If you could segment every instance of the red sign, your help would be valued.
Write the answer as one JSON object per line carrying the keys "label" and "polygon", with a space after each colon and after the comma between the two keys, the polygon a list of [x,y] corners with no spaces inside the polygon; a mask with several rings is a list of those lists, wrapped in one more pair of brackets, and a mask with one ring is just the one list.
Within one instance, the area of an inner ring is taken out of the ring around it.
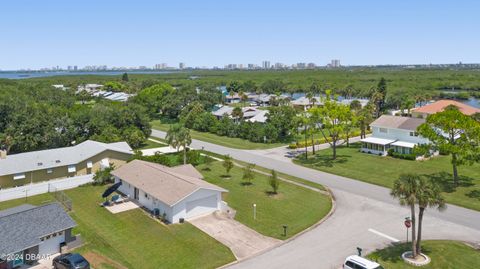
{"label": "red sign", "polygon": [[407,228],[410,228],[411,226],[411,220],[405,220],[404,223]]}

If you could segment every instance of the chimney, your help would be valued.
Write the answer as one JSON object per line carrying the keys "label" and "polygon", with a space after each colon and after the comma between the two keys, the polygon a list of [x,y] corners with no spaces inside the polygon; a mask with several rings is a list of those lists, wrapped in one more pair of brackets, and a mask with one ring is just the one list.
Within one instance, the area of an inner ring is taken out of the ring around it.
{"label": "chimney", "polygon": [[7,151],[3,149],[0,149],[0,159],[6,159],[7,155]]}

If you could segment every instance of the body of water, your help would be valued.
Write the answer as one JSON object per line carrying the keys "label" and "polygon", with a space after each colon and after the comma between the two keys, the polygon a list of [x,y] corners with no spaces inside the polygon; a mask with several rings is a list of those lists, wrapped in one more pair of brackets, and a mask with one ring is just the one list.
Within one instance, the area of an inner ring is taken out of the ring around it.
{"label": "body of water", "polygon": [[18,79],[35,78],[57,76],[71,76],[92,75],[96,75],[113,76],[122,75],[123,73],[134,74],[162,74],[175,73],[180,71],[114,71],[94,72],[96,71],[88,72],[75,72],[60,71],[56,72],[0,72],[0,78],[13,79]]}

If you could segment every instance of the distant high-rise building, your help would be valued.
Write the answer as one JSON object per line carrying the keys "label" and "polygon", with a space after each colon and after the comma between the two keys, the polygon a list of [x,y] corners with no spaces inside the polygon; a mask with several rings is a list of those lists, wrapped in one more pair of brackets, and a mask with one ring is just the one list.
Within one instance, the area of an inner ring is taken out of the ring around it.
{"label": "distant high-rise building", "polygon": [[270,69],[271,67],[271,65],[270,61],[263,61],[262,64],[262,68],[265,69]]}
{"label": "distant high-rise building", "polygon": [[77,71],[78,70],[78,66],[75,65],[73,68],[74,71]]}
{"label": "distant high-rise building", "polygon": [[185,63],[181,62],[179,64],[179,69],[185,69]]}
{"label": "distant high-rise building", "polygon": [[315,69],[316,67],[315,63],[308,63],[307,68],[310,69]]}
{"label": "distant high-rise building", "polygon": [[300,69],[305,69],[306,67],[306,63],[297,63],[297,68]]}
{"label": "distant high-rise building", "polygon": [[255,69],[256,67],[256,65],[254,64],[249,64],[247,65],[248,69]]}
{"label": "distant high-rise building", "polygon": [[331,62],[330,67],[335,68],[341,67],[340,60],[336,59],[335,59],[331,60]]}
{"label": "distant high-rise building", "polygon": [[286,66],[282,63],[277,62],[277,63],[274,64],[274,68],[277,69],[282,69]]}
{"label": "distant high-rise building", "polygon": [[162,64],[155,64],[155,69],[158,70],[165,69],[169,66],[165,63],[160,63]]}

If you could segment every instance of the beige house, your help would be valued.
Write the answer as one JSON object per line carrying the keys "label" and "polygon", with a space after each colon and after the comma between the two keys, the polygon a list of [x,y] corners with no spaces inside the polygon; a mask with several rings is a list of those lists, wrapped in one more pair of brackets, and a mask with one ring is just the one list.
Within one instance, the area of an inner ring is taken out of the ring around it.
{"label": "beige house", "polygon": [[108,144],[89,140],[74,146],[9,155],[6,155],[4,151],[0,154],[0,189],[23,185],[38,182],[84,175],[91,174],[102,168],[110,166],[112,164],[118,167],[127,162],[132,154],[132,150],[126,142],[120,142]]}

